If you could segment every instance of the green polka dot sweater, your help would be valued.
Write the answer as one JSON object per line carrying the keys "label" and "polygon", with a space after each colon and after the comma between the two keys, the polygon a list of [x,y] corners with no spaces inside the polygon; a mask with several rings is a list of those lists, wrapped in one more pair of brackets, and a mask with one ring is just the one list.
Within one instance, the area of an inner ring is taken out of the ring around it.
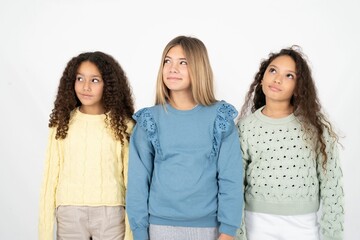
{"label": "green polka dot sweater", "polygon": [[[262,108],[240,121],[237,125],[239,132],[244,163],[245,203],[245,210],[255,212],[282,215],[299,215],[318,211],[321,203],[321,212],[320,227],[323,239],[342,239],[343,233],[343,221],[344,217],[342,176],[336,142],[326,134],[325,138],[327,146],[326,150],[328,158],[325,172],[322,167],[322,155],[318,155],[313,149],[311,143],[304,133],[298,119],[292,114],[284,118],[277,119],[269,118],[261,113]],[[246,239],[244,232],[244,224],[238,232],[237,239]]]}

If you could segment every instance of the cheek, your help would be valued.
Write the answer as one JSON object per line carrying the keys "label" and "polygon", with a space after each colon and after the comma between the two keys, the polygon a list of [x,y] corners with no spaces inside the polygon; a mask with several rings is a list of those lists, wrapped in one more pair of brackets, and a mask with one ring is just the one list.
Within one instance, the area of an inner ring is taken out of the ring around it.
{"label": "cheek", "polygon": [[295,91],[295,85],[293,85],[289,86],[288,90],[289,88],[288,95],[290,96],[294,95]]}
{"label": "cheek", "polygon": [[184,76],[188,77],[190,80],[190,77],[189,72],[187,68],[183,68],[185,69],[181,69],[181,74]]}
{"label": "cheek", "polygon": [[76,81],[75,80],[74,86],[75,92],[80,92],[82,90],[82,86],[80,82]]}
{"label": "cheek", "polygon": [[163,66],[162,73],[163,75],[167,73],[168,71],[169,73],[169,67],[170,69],[169,65],[164,64],[166,65]]}
{"label": "cheek", "polygon": [[104,86],[100,86],[102,87],[99,87],[98,92],[99,97],[102,98],[103,96],[104,90]]}
{"label": "cheek", "polygon": [[261,85],[263,85],[267,83],[271,82],[271,78],[266,74],[265,74],[262,79],[261,81]]}
{"label": "cheek", "polygon": [[296,86],[296,82],[292,82],[291,86],[292,92],[295,92]]}
{"label": "cheek", "polygon": [[104,90],[104,87],[102,86],[94,86],[93,89],[93,91],[96,91],[97,95],[102,95]]}
{"label": "cheek", "polygon": [[260,86],[259,86],[254,90],[259,89],[260,90],[261,89],[263,93],[265,92],[265,88],[263,82],[263,81],[262,79]]}

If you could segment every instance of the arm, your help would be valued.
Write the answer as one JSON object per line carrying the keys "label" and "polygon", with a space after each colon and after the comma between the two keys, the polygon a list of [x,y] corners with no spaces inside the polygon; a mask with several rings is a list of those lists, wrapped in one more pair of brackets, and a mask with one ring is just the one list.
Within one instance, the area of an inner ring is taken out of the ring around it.
{"label": "arm", "polygon": [[[218,183],[219,187],[218,198],[218,221],[220,222],[220,226],[219,230],[221,234],[219,239],[229,239],[228,236],[234,236],[241,223],[243,204],[243,168],[242,159],[238,134],[232,118],[228,116],[217,118],[221,121],[214,124],[221,126],[222,135],[222,139],[218,157]],[[222,127],[226,124],[226,128]]]}
{"label": "arm", "polygon": [[[129,149],[129,143],[128,141],[124,141],[124,143],[122,147],[121,148],[121,159],[122,161],[121,168],[123,172],[123,180],[125,188],[125,192],[126,192],[128,180],[128,169]],[[133,236],[130,227],[127,213],[125,210],[125,235],[124,240],[132,240],[133,238]],[[129,132],[131,134],[133,127],[132,121],[131,124],[129,122],[127,132]]]}
{"label": "arm", "polygon": [[[122,147],[121,148],[121,160],[122,164],[121,167],[123,175],[123,180],[125,188],[126,189],[127,189],[128,181],[128,172],[129,154],[129,141],[125,140],[124,139],[124,143]],[[134,124],[131,122],[129,122],[127,131],[130,135],[130,137],[133,130]]]}
{"label": "arm", "polygon": [[344,207],[344,195],[342,181],[342,171],[340,165],[337,143],[328,137],[326,137],[327,145],[326,149],[327,155],[326,173],[323,169],[321,165],[323,159],[318,159],[318,174],[320,182],[321,211],[321,215],[320,226],[322,235],[324,240],[343,240]]}
{"label": "arm", "polygon": [[57,140],[55,140],[56,128],[51,128],[48,140],[48,146],[47,146],[43,180],[41,189],[40,202],[39,211],[40,209],[39,218],[39,223],[38,228],[39,240],[46,240],[53,239],[53,233],[55,213],[56,201],[56,190],[58,182],[60,159],[59,145]]}
{"label": "arm", "polygon": [[[249,160],[250,159],[248,151],[248,147],[246,135],[244,129],[244,127],[240,121],[237,125],[239,136],[241,148],[243,163],[243,190],[245,194],[245,189],[247,184],[246,177],[246,172]],[[244,202],[243,206],[241,227],[237,230],[236,236],[235,240],[245,240],[247,239],[246,234],[246,230],[244,216],[245,207],[245,203]]]}
{"label": "arm", "polygon": [[218,219],[220,223],[220,232],[229,235],[234,236],[237,228],[240,226],[242,217],[243,201],[243,170],[241,154],[238,135],[233,125],[231,134],[225,138],[224,138],[220,149],[218,163],[218,178],[219,190],[218,197],[219,201],[218,212]]}
{"label": "arm", "polygon": [[154,151],[147,137],[146,131],[137,124],[135,127],[130,139],[129,162],[128,181],[127,198],[126,196],[127,207],[127,211],[131,228],[133,232],[134,240],[145,240],[149,239],[148,232],[148,227],[149,223],[148,216],[148,199],[153,167]]}

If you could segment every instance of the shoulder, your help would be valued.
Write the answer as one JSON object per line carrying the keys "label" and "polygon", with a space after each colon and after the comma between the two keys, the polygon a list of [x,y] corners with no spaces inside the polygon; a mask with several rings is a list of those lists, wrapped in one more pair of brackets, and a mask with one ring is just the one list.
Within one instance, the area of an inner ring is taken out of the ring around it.
{"label": "shoulder", "polygon": [[216,110],[216,115],[219,117],[224,117],[222,118],[231,119],[233,120],[237,117],[238,113],[238,112],[235,107],[231,104],[223,100],[221,100],[210,106],[215,112]]}
{"label": "shoulder", "polygon": [[74,109],[70,112],[69,123],[70,123],[75,120],[79,117],[79,112],[80,112],[78,107]]}
{"label": "shoulder", "polygon": [[256,122],[257,119],[255,115],[255,113],[252,113],[239,119],[238,123],[237,124],[238,128],[243,128],[249,125],[256,124],[257,120]]}
{"label": "shoulder", "polygon": [[214,130],[215,136],[220,134],[220,135],[224,134],[227,135],[233,132],[235,127],[235,123],[234,120],[237,116],[238,113],[234,106],[224,101],[220,101],[215,104],[216,114],[216,116],[214,126]]}
{"label": "shoulder", "polygon": [[146,107],[139,110],[133,115],[133,119],[135,120],[137,126],[144,130],[150,134],[154,134],[157,132],[156,119],[158,115],[159,111],[164,111],[162,105],[157,105],[150,107]]}
{"label": "shoulder", "polygon": [[239,134],[239,135],[243,140],[248,138],[250,137],[254,137],[254,132],[258,132],[257,136],[261,136],[259,134],[266,128],[267,130],[270,126],[260,118],[259,117],[259,111],[261,111],[261,109],[259,109],[254,112],[242,117],[241,117],[237,123],[237,127]]}
{"label": "shoulder", "polygon": [[160,111],[161,111],[162,106],[160,105],[154,105],[156,106],[142,108],[133,114],[133,119],[137,122],[142,119],[147,118],[152,118]]}
{"label": "shoulder", "polygon": [[52,137],[54,140],[57,132],[57,127],[49,127],[48,130],[48,136],[51,140]]}

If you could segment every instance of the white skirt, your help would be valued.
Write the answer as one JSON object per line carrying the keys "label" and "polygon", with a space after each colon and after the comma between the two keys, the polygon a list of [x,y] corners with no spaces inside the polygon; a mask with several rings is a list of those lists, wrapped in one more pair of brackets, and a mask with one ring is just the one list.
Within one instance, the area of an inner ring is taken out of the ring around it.
{"label": "white skirt", "polygon": [[247,240],[320,240],[319,231],[319,225],[317,219],[317,214],[313,213],[301,215],[295,215],[289,216],[268,214],[245,211],[245,224],[247,235]]}

